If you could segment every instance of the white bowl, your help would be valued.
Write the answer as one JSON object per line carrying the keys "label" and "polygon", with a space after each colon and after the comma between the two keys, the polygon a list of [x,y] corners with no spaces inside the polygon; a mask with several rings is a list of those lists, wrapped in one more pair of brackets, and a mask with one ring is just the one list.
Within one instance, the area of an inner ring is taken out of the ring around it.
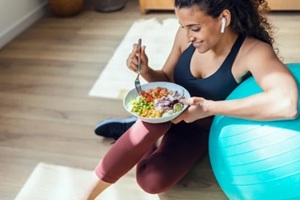
{"label": "white bowl", "polygon": [[[183,109],[180,111],[164,117],[154,118],[150,118],[142,117],[136,114],[131,112],[128,108],[128,104],[134,99],[138,96],[138,94],[135,88],[130,91],[127,94],[124,98],[123,101],[123,105],[126,110],[131,114],[135,116],[143,121],[150,123],[162,123],[170,121],[180,115],[187,107],[187,105],[184,105]],[[186,98],[190,98],[190,94],[189,93],[186,89],[179,85],[174,83],[168,82],[153,82],[149,83],[142,85],[142,90],[148,91],[146,90],[150,89],[154,89],[158,87],[161,87],[169,89],[167,90],[177,91],[181,94],[183,90],[184,96]]]}

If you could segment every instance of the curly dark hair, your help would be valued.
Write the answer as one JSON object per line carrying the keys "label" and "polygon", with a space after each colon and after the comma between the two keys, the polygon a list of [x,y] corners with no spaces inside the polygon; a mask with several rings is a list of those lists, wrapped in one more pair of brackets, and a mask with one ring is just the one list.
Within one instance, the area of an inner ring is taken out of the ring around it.
{"label": "curly dark hair", "polygon": [[200,9],[198,10],[205,12],[209,16],[215,18],[219,17],[222,12],[226,9],[230,11],[231,15],[231,22],[230,26],[236,33],[241,34],[258,39],[269,44],[273,47],[274,40],[273,35],[273,27],[268,21],[264,14],[270,10],[268,4],[265,0],[175,0],[174,7],[181,8],[188,8],[196,6]]}

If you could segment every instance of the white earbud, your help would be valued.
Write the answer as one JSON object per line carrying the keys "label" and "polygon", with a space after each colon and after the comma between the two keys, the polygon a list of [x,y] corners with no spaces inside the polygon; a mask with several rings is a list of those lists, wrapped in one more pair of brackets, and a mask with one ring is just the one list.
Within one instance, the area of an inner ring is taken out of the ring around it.
{"label": "white earbud", "polygon": [[224,16],[221,20],[222,25],[221,26],[221,33],[224,33],[225,29],[226,22],[226,18]]}

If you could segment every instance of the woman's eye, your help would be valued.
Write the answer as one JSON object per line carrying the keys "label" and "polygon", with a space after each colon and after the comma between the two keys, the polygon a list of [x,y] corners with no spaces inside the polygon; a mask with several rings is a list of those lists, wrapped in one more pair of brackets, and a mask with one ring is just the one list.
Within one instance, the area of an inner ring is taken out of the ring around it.
{"label": "woman's eye", "polygon": [[198,32],[202,29],[198,28],[191,28],[191,31],[196,32]]}

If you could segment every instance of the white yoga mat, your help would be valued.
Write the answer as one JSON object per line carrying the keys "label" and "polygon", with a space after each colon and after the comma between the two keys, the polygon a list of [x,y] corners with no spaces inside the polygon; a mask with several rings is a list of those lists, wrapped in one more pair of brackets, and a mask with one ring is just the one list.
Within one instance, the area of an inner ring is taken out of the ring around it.
{"label": "white yoga mat", "polygon": [[[53,165],[44,163],[39,163],[36,167],[20,191],[15,200],[84,200],[81,198],[87,186],[94,172],[90,171],[62,166]],[[140,189],[136,182],[134,177],[124,176],[115,184],[110,187],[102,193],[101,197],[98,197],[97,200],[124,200],[124,197],[130,197],[131,200],[159,200],[158,195],[153,195],[146,193]]]}
{"label": "white yoga mat", "polygon": [[[165,19],[164,21],[160,22],[155,18],[150,19],[145,20],[145,19],[136,21],[131,27],[111,58],[107,65],[102,72],[89,93],[90,96],[102,97],[107,98],[122,99],[125,94],[134,87],[134,79],[136,78],[136,74],[128,69],[126,65],[126,60],[132,49],[133,44],[137,42],[140,37],[143,41],[143,45],[146,45],[146,50],[149,60],[149,65],[154,69],[160,69],[166,60],[171,50],[176,32],[179,26],[178,20],[174,18]],[[147,82],[141,78],[142,84]]]}

